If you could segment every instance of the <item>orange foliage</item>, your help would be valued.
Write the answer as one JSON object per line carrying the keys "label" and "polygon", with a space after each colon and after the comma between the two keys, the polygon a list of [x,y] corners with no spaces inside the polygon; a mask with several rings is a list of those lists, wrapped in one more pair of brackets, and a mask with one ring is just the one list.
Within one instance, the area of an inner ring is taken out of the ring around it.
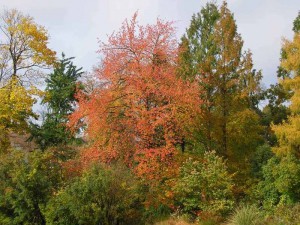
{"label": "orange foliage", "polygon": [[125,20],[119,32],[111,34],[107,43],[101,43],[99,52],[103,57],[102,65],[94,71],[101,82],[101,86],[89,94],[79,93],[79,106],[76,112],[70,118],[70,125],[75,127],[81,119],[87,125],[85,133],[91,144],[82,154],[83,159],[86,163],[98,158],[103,162],[109,162],[113,160],[122,160],[128,165],[134,168],[137,174],[151,180],[160,179],[174,169],[174,156],[179,152],[176,148],[187,134],[187,128],[199,112],[200,99],[196,84],[184,81],[176,77],[178,47],[172,22],[166,22],[159,20],[153,25],[142,26],[138,24],[136,13],[130,21]]}

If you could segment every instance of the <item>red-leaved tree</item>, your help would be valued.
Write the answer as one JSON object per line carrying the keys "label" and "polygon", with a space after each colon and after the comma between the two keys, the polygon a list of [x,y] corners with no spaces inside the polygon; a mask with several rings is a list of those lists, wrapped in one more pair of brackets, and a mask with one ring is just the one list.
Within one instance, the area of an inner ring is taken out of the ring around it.
{"label": "red-leaved tree", "polygon": [[70,119],[70,126],[77,126],[86,124],[85,134],[91,145],[83,151],[82,158],[85,163],[94,160],[100,160],[107,163],[116,160],[121,160],[134,169],[137,174],[150,180],[159,180],[175,171],[174,158],[179,151],[179,147],[187,134],[188,128],[199,112],[200,99],[195,84],[184,81],[176,77],[178,46],[172,22],[165,22],[158,19],[155,25],[140,26],[137,21],[137,14],[129,21],[125,20],[120,30],[109,37],[108,43],[101,43],[99,52],[103,57],[103,61],[95,72],[101,82],[100,86],[88,94],[78,93],[79,107]]}

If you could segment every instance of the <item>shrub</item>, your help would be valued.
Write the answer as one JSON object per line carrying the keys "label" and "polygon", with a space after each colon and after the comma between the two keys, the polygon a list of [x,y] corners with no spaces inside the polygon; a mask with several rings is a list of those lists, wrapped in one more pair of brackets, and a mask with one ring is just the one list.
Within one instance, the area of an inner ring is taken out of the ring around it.
{"label": "shrub", "polygon": [[59,192],[50,202],[47,208],[47,213],[46,218],[47,224],[70,224],[74,225],[87,224],[92,225],[101,224],[105,225],[134,224],[143,224],[143,211],[142,200],[140,197],[139,186],[137,181],[133,177],[128,170],[122,167],[107,168],[99,165],[94,165],[91,169],[85,172],[82,176],[78,178],[72,183]]}
{"label": "shrub", "polygon": [[174,193],[175,203],[182,212],[190,215],[194,218],[198,216],[205,218],[207,215],[211,218],[215,215],[224,215],[233,209],[234,202],[232,192],[232,187],[233,185],[231,176],[227,171],[225,163],[221,157],[217,156],[215,152],[206,152],[202,160],[198,160],[188,159],[180,169],[180,175],[173,189]]}
{"label": "shrub", "polygon": [[257,190],[257,194],[259,195],[265,209],[269,210],[273,207],[279,205],[287,205],[295,203],[300,200],[300,161],[294,155],[288,155],[280,158],[272,157],[264,167],[263,165],[263,179],[258,185]]}
{"label": "shrub", "polygon": [[0,160],[0,224],[45,224],[44,209],[54,190],[58,182],[58,165],[54,162],[52,154],[44,153],[40,151],[28,152],[17,150],[10,150],[5,154],[1,155]]}
{"label": "shrub", "polygon": [[300,223],[300,205],[298,202],[298,204],[291,206],[278,206],[274,211],[273,215],[268,218],[268,224],[273,225],[299,225]]}
{"label": "shrub", "polygon": [[251,160],[252,173],[254,177],[258,178],[262,178],[263,176],[263,172],[262,170],[263,166],[267,164],[268,160],[274,156],[274,154],[272,151],[270,146],[266,144],[259,146],[256,150]]}

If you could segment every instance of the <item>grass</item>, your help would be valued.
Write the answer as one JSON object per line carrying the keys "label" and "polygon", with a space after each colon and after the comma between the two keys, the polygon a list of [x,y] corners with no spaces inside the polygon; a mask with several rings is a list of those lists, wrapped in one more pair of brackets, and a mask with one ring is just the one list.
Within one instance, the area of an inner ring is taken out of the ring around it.
{"label": "grass", "polygon": [[259,210],[259,209],[254,206],[252,206],[246,205],[235,210],[235,211],[231,217],[230,218],[226,225],[262,225],[264,224],[264,220],[263,215]]}

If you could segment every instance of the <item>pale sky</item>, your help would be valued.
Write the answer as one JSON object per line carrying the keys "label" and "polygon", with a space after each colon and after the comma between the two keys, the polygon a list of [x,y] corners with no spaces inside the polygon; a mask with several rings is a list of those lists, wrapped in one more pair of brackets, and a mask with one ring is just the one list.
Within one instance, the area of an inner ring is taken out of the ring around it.
{"label": "pale sky", "polygon": [[[107,36],[120,27],[123,20],[127,18],[131,18],[135,11],[139,12],[138,20],[143,24],[150,23],[154,23],[157,17],[170,21],[176,21],[178,39],[183,34],[185,30],[189,25],[192,15],[200,10],[202,6],[206,4],[207,0],[84,0],[0,0],[0,8],[10,9],[15,8],[33,17],[37,23],[44,26],[48,31],[50,35],[50,47],[58,53],[65,52],[68,57],[72,56],[76,57],[75,64],[80,67],[82,66],[85,71],[92,71],[92,67],[99,62],[99,56],[95,53],[98,49],[98,40],[107,41]],[[292,38],[292,24],[300,8],[300,0],[228,0],[228,7],[234,14],[238,29],[241,34],[244,41],[244,49],[250,49],[253,53],[254,65],[256,69],[262,69],[264,77],[263,80],[266,86],[276,82],[276,72],[279,60],[282,37]]]}

